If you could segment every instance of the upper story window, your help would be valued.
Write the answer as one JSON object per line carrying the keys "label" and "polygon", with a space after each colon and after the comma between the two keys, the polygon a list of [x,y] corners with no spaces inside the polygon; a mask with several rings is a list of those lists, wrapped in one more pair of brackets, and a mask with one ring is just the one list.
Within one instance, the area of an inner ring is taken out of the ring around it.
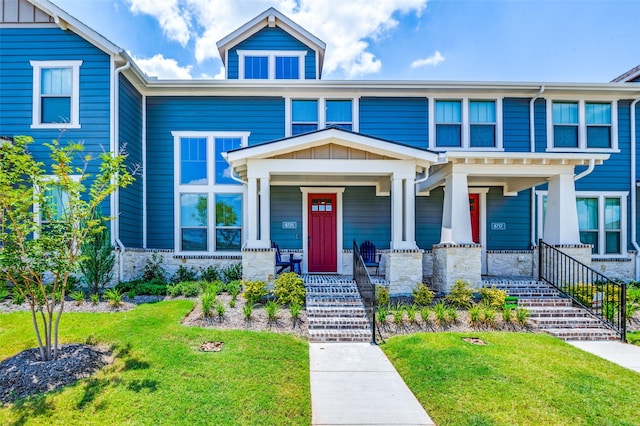
{"label": "upper story window", "polygon": [[174,139],[174,169],[176,192],[174,211],[175,223],[175,246],[177,252],[239,252],[241,248],[243,227],[243,189],[239,182],[232,177],[232,170],[223,157],[223,153],[247,145],[249,132],[172,132]]}
{"label": "upper story window", "polygon": [[239,62],[239,79],[304,79],[304,59],[307,53],[306,51],[261,51],[239,50],[237,51]]}
{"label": "upper story window", "polygon": [[32,128],[79,128],[79,71],[82,61],[30,61],[33,68],[33,89]]}
{"label": "upper story window", "polygon": [[561,151],[590,149],[605,150],[617,150],[617,129],[615,118],[617,114],[617,102],[611,102],[548,100],[548,122],[551,123],[548,130],[548,150],[557,150]]}
{"label": "upper story window", "polygon": [[290,113],[286,116],[290,117],[290,125],[287,126],[290,131],[289,135],[295,135],[333,126],[347,130],[356,130],[356,124],[353,119],[356,114],[355,110],[356,102],[352,99],[330,99],[320,98],[318,99],[293,99],[290,103]]}
{"label": "upper story window", "polygon": [[435,112],[430,115],[430,149],[461,149],[465,148],[502,149],[501,124],[501,100],[448,99],[430,99],[430,110]]}

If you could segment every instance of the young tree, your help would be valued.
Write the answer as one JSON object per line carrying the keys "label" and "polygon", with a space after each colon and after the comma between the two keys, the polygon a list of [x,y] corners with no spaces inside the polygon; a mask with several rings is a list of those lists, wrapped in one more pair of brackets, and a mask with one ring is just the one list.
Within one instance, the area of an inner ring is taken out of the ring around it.
{"label": "young tree", "polygon": [[90,238],[104,229],[104,222],[98,214],[102,203],[120,187],[126,187],[135,179],[125,166],[126,154],[100,153],[98,171],[95,175],[90,175],[87,170],[92,158],[88,155],[81,158],[82,144],[72,143],[62,147],[57,141],[45,145],[50,149],[51,172],[47,173],[44,164],[36,161],[28,150],[28,145],[34,140],[30,137],[18,136],[12,141],[0,141],[0,279],[10,282],[30,305],[33,324],[42,360],[47,361],[58,358],[58,335],[60,319],[64,310],[64,299],[71,274],[77,271],[78,266],[83,257],[80,247]]}

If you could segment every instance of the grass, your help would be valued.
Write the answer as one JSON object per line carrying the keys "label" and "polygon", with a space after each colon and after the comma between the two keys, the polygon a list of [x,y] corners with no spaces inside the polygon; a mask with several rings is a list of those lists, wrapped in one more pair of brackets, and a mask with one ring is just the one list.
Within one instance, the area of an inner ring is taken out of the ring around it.
{"label": "grass", "polygon": [[[440,426],[449,425],[638,425],[640,417],[637,409],[640,398],[640,375],[573,347],[551,336],[522,333],[495,333],[424,333],[389,338],[382,348],[413,392],[435,422]],[[466,336],[480,337],[488,346],[471,345],[461,339]]]}
{"label": "grass", "polygon": [[634,344],[640,346],[640,331],[635,331],[637,332],[628,332],[627,335],[627,339],[628,343]]}
{"label": "grass", "polygon": [[[61,341],[66,342],[92,342],[106,343],[114,348],[115,362],[91,378],[83,380],[57,391],[24,399],[9,406],[0,407],[0,425],[33,424],[240,424],[310,424],[310,403],[308,346],[305,340],[290,336],[264,332],[214,330],[182,326],[179,321],[193,308],[193,302],[181,300],[141,306],[129,312],[92,314],[65,313],[61,326]],[[36,345],[28,312],[0,314],[0,360]],[[208,340],[225,342],[223,351],[215,353],[199,352],[199,345]]]}

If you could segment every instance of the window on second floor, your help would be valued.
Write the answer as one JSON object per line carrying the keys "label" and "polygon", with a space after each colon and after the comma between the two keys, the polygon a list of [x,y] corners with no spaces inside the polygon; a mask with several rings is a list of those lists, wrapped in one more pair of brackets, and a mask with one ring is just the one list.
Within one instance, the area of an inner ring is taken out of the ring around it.
{"label": "window on second floor", "polygon": [[79,128],[79,68],[83,61],[30,61],[33,68],[33,89],[32,128]]}
{"label": "window on second floor", "polygon": [[291,134],[294,135],[310,132],[318,129],[318,100],[312,99],[314,100],[291,100]]}
{"label": "window on second floor", "polygon": [[295,135],[312,131],[332,126],[351,131],[355,129],[354,116],[354,107],[355,103],[353,99],[330,99],[321,98],[317,99],[293,99],[290,103],[291,109],[290,114],[291,120],[290,131],[290,135]]}
{"label": "window on second floor", "polygon": [[268,57],[266,56],[244,56],[244,79],[269,79]]}
{"label": "window on second floor", "polygon": [[352,130],[353,126],[352,113],[352,100],[325,100],[326,122],[326,127],[333,126],[346,130]]}
{"label": "window on second floor", "polygon": [[501,104],[499,100],[449,99],[430,99],[430,109],[435,111],[430,118],[430,128],[434,129],[430,134],[430,149],[459,149],[463,148],[502,149],[502,139],[500,135],[500,112]]}
{"label": "window on second floor", "polygon": [[238,79],[260,79],[269,80],[278,79],[304,79],[304,59],[307,53],[306,51],[263,51],[237,50],[239,63]]}
{"label": "window on second floor", "polygon": [[608,150],[617,149],[617,140],[615,120],[617,113],[617,102],[566,101],[562,100],[548,100],[548,122],[551,123],[548,130],[548,150],[581,150],[585,149]]}

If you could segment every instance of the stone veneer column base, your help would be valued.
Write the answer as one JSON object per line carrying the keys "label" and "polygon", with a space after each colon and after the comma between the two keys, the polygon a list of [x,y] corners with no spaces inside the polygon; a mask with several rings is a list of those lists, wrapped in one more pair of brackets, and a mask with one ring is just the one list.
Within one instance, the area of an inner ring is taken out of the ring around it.
{"label": "stone veneer column base", "polygon": [[556,249],[572,257],[582,263],[588,266],[591,266],[592,252],[592,246],[585,244],[570,245],[564,244],[559,245],[551,245]]}
{"label": "stone veneer column base", "polygon": [[481,287],[481,245],[477,244],[438,244],[433,246],[433,283],[434,289],[448,294],[457,280],[465,280],[470,282],[473,288],[477,288]]}
{"label": "stone veneer column base", "polygon": [[422,259],[424,250],[416,249],[414,250],[391,250],[385,254],[384,266],[385,274],[385,279],[389,284],[389,293],[391,296],[398,295],[407,295],[411,294],[414,288],[423,281]]}
{"label": "stone veneer column base", "polygon": [[265,281],[268,285],[274,281],[275,271],[275,249],[267,248],[246,248],[242,250],[243,281]]}

